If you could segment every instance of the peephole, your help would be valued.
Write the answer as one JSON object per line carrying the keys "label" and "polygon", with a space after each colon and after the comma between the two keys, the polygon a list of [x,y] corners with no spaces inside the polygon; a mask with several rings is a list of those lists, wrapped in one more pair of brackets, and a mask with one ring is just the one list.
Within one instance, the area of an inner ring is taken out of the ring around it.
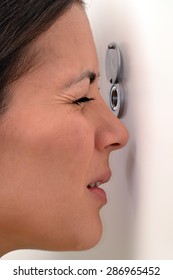
{"label": "peephole", "polygon": [[106,74],[108,82],[112,85],[109,92],[110,106],[112,110],[117,116],[118,118],[122,117],[125,105],[125,100],[124,91],[122,83],[123,71],[123,65],[122,56],[119,48],[117,44],[113,42],[108,45],[108,46],[106,54]]}

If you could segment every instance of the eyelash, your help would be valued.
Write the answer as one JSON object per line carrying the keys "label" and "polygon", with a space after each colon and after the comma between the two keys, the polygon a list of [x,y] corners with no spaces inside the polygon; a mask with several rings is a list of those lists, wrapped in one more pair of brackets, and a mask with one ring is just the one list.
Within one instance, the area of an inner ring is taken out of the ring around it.
{"label": "eyelash", "polygon": [[79,107],[81,103],[89,102],[90,101],[95,100],[95,98],[81,97],[83,98],[81,98],[77,100],[73,101],[73,103],[79,105]]}
{"label": "eyelash", "polygon": [[[83,98],[81,98],[77,100],[73,101],[73,103],[79,105],[80,107],[81,103],[89,102],[93,100],[95,100],[95,98],[81,97]],[[90,84],[94,83],[95,79],[96,79],[96,75],[94,73],[90,75]],[[100,77],[100,73],[98,76]],[[100,91],[100,88],[99,89]]]}

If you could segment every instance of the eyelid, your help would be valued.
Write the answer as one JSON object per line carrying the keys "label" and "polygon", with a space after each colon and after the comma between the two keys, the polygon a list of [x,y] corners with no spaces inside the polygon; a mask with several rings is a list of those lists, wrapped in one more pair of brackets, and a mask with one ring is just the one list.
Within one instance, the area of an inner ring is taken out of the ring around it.
{"label": "eyelid", "polygon": [[76,104],[80,106],[80,103],[83,103],[88,102],[96,99],[92,97],[93,98],[89,98],[85,96],[77,100],[73,101],[73,104]]}

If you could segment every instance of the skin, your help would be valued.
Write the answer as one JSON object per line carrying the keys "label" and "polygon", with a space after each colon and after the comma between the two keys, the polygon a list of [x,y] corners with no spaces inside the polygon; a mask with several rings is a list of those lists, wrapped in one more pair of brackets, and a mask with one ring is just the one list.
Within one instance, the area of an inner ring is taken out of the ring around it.
{"label": "skin", "polygon": [[[15,249],[29,248],[49,250],[82,250],[90,248],[99,242],[102,232],[102,227],[99,212],[104,202],[87,189],[87,185],[103,174],[109,174],[109,156],[111,152],[123,147],[127,143],[128,133],[125,127],[112,113],[103,100],[99,92],[97,77],[91,84],[88,76],[81,78],[81,74],[90,71],[95,72],[98,76],[98,63],[96,51],[88,20],[83,9],[74,4],[62,17],[53,24],[51,28],[37,39],[36,45],[40,53],[40,62],[34,70],[27,73],[13,84],[11,90],[14,97],[13,102],[0,126],[0,250],[2,254]],[[78,105],[74,102],[84,97],[96,99]]]}

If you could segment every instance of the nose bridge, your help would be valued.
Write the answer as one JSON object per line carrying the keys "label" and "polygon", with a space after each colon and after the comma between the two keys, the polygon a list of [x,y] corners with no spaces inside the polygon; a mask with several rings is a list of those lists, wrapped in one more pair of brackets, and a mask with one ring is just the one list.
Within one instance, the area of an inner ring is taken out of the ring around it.
{"label": "nose bridge", "polygon": [[103,99],[101,98],[100,102],[99,115],[99,123],[97,131],[96,139],[96,143],[99,149],[104,149],[108,147],[113,150],[113,149],[117,149],[121,148],[127,143],[129,135],[127,129],[124,125],[111,111]]}

